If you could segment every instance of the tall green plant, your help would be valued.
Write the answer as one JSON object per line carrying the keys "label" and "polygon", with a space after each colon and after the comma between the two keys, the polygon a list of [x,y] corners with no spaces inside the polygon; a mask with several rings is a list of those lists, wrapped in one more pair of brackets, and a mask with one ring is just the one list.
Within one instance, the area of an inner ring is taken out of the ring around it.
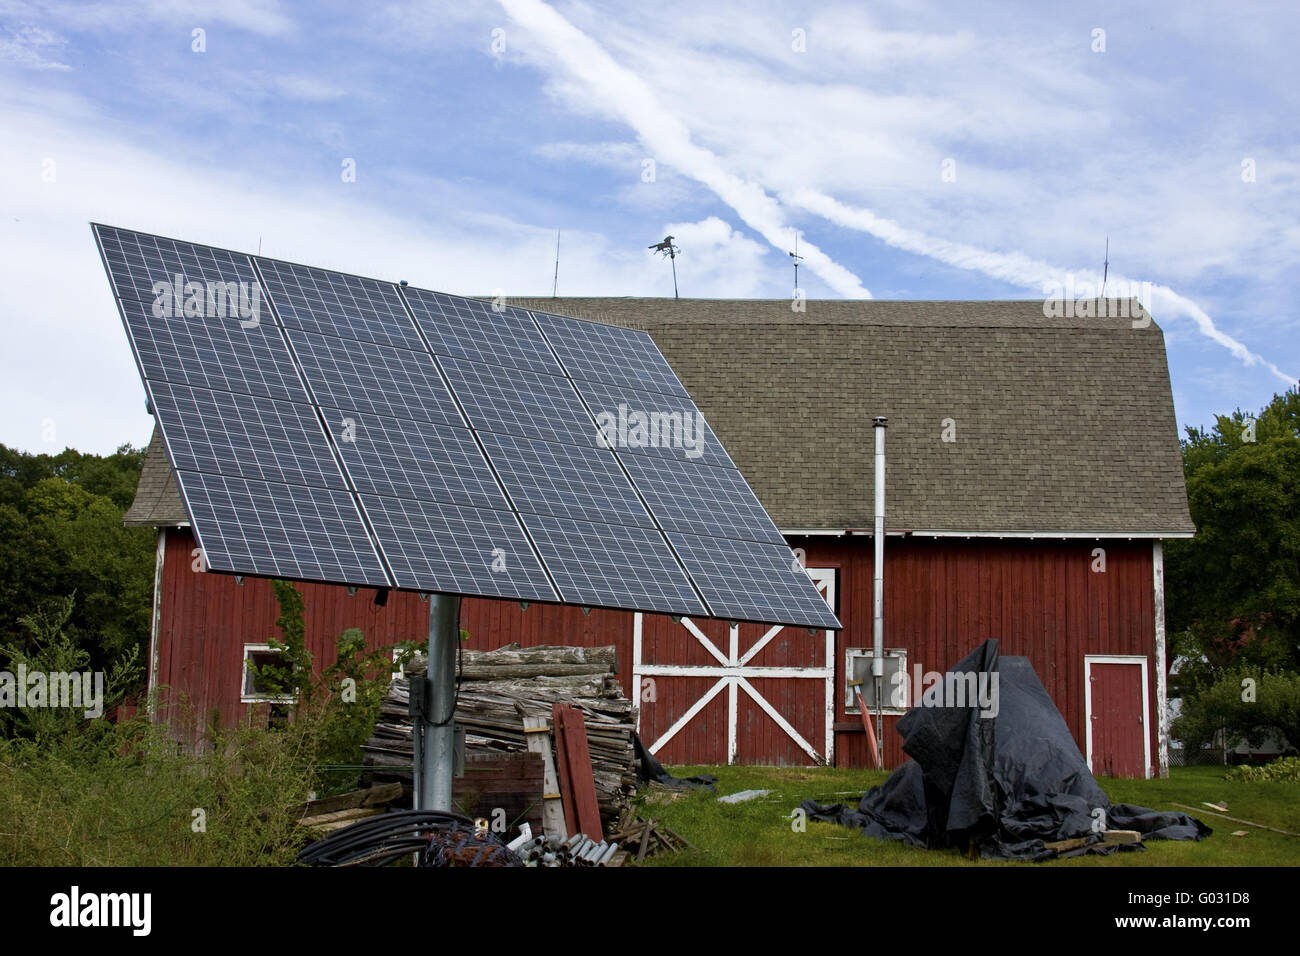
{"label": "tall green plant", "polygon": [[[267,642],[278,654],[276,659],[265,664],[249,663],[261,684],[272,694],[296,697],[294,720],[309,716],[319,729],[311,762],[317,769],[321,791],[344,789],[358,778],[362,743],[372,734],[390,678],[391,669],[407,661],[419,642],[407,641],[368,650],[362,630],[350,627],[337,637],[335,660],[318,675],[314,673],[314,657],[306,646],[305,607],[300,593],[290,582],[272,581],[280,612],[276,624],[281,636]],[[329,768],[342,768],[337,774]]]}

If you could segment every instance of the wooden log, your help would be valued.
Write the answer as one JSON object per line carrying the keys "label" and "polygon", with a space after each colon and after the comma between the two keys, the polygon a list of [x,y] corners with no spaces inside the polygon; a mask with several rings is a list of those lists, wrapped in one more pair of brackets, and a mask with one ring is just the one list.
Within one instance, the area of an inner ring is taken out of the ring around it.
{"label": "wooden log", "polygon": [[465,664],[458,672],[458,676],[465,681],[494,681],[529,678],[583,675],[603,675],[609,673],[608,665],[601,663],[560,663],[538,662],[523,664]]}
{"label": "wooden log", "polygon": [[373,807],[400,799],[402,795],[402,789],[399,783],[382,785],[309,801],[299,805],[291,811],[299,819],[318,816],[359,807]]}
{"label": "wooden log", "polygon": [[[551,718],[555,703],[574,707],[581,715],[588,742],[589,765],[601,815],[615,821],[637,787],[633,741],[636,717],[636,704],[624,697],[616,677],[612,674],[556,675],[464,682],[458,696],[456,722],[464,729],[467,752],[497,753],[526,752],[528,747],[524,718]],[[409,782],[413,750],[412,729],[407,711],[408,681],[402,678],[391,683],[371,737],[363,745],[369,779]],[[589,666],[592,657],[614,661],[614,649],[558,648],[510,649],[466,654],[478,666],[496,659],[513,668],[527,651],[534,660],[547,658]]]}
{"label": "wooden log", "polygon": [[1046,849],[1059,853],[1068,852],[1072,850],[1082,848],[1087,845],[1089,837],[1079,837],[1058,841],[1046,842],[1044,845]]}
{"label": "wooden log", "polygon": [[332,812],[314,815],[302,818],[297,821],[300,826],[312,828],[320,827],[330,824],[346,825],[361,819],[384,814],[384,809],[377,807],[353,807]]}

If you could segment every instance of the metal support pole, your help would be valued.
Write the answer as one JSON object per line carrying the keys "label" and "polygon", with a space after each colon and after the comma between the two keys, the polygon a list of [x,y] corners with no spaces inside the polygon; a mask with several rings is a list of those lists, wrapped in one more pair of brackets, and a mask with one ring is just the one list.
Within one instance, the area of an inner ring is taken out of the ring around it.
{"label": "metal support pole", "polygon": [[873,647],[872,670],[875,693],[875,708],[876,734],[883,766],[883,658],[884,652],[883,629],[883,600],[885,521],[885,434],[887,418],[877,415],[873,420],[875,438],[874,503],[874,550],[873,573],[874,577],[873,616]]}
{"label": "metal support pole", "polygon": [[459,595],[431,594],[429,604],[429,634],[426,678],[428,690],[423,742],[418,810],[451,810],[454,769],[455,735],[456,662],[459,639]]}

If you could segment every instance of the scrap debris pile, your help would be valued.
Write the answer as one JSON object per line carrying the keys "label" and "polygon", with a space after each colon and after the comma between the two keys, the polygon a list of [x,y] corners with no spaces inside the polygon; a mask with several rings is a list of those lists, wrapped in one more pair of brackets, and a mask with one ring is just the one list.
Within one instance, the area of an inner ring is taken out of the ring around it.
{"label": "scrap debris pile", "polygon": [[[414,729],[409,710],[409,677],[403,676],[391,682],[372,736],[363,744],[370,788],[300,807],[303,826],[319,833],[342,826],[301,852],[300,861],[317,866],[386,865],[409,857],[421,866],[609,867],[665,850],[675,853],[696,848],[659,822],[638,820],[630,803],[639,783],[664,790],[713,788],[713,777],[672,778],[642,746],[636,734],[636,710],[617,681],[615,647],[546,646],[523,648],[513,643],[493,651],[461,651],[455,722],[465,733],[464,766],[453,783],[452,803],[467,814],[392,809],[396,803],[410,805]],[[423,676],[422,658],[407,673]],[[519,832],[507,843],[505,832]]]}
{"label": "scrap debris pile", "polygon": [[[633,702],[625,697],[616,675],[616,647],[541,646],[525,648],[510,644],[492,651],[463,650],[455,722],[465,730],[467,754],[529,751],[524,718],[551,719],[554,704],[567,703],[582,712],[601,818],[617,820],[637,786],[634,740],[636,715]],[[413,753],[413,727],[408,711],[409,683],[404,676],[390,684],[374,734],[363,745],[366,766],[374,767],[373,780],[409,780]],[[423,659],[418,657],[407,673],[424,674]]]}

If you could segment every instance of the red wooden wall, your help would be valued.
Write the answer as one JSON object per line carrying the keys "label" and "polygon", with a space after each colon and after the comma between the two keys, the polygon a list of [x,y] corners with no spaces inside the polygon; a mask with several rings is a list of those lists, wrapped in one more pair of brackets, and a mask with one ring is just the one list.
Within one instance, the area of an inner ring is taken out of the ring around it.
{"label": "red wooden wall", "polygon": [[[1148,655],[1151,752],[1157,754],[1151,541],[889,538],[886,547],[885,646],[907,648],[909,669],[944,671],[987,637],[999,637],[1003,654],[1028,656],[1083,750],[1085,654]],[[243,646],[275,635],[276,603],[267,581],[191,571],[193,539],[186,529],[169,531],[162,587],[158,683],[186,692],[200,715],[217,708],[228,725],[245,712],[239,699]],[[540,644],[617,645],[620,678],[629,697],[638,697],[631,673],[633,614],[535,604],[524,610],[515,602],[466,598],[462,603],[461,626],[471,632],[470,647],[490,649],[515,640],[525,646]],[[844,626],[836,648],[836,764],[865,767],[868,751],[858,716],[843,711],[844,649],[871,646],[872,590],[871,538],[808,537],[792,543],[806,549],[808,566],[838,568],[837,609]],[[302,585],[309,645],[322,665],[333,660],[334,639],[346,627],[361,627],[372,647],[427,635],[427,607],[416,594],[392,592],[385,609],[373,606],[373,591],[362,589],[354,596],[339,586]],[[738,758],[745,763],[802,764],[808,759],[742,691]],[[754,681],[757,689],[820,751],[824,685],[807,679]],[[723,690],[665,755],[682,763],[716,762],[719,739],[725,756],[727,692]],[[646,662],[707,663],[697,643],[679,625],[649,616],[643,653]],[[753,662],[771,665],[819,665],[824,659],[824,636],[789,627]],[[667,690],[676,696],[660,714],[682,713],[714,680],[681,677]],[[891,717],[885,720],[886,764],[896,766],[903,758]],[[725,623],[701,620],[700,627],[725,654],[728,641]],[[742,624],[740,646],[747,649],[766,629]],[[1106,571],[1092,571],[1096,547],[1105,549]]]}
{"label": "red wooden wall", "polygon": [[[215,710],[223,727],[238,724],[255,705],[240,703],[245,644],[265,643],[280,635],[274,624],[280,610],[268,580],[246,576],[240,584],[232,575],[194,571],[196,541],[187,529],[171,529],[167,532],[159,612],[157,686],[170,689],[168,697],[179,709],[171,713],[179,728],[194,720],[200,727],[211,722]],[[297,584],[305,605],[304,619],[306,642],[318,670],[335,661],[337,636],[351,626],[362,629],[371,648],[427,635],[428,607],[417,594],[392,592],[385,607],[374,606],[374,589],[359,589],[353,596],[341,585]]]}
{"label": "red wooden wall", "polygon": [[[1084,747],[1084,655],[1089,654],[1146,655],[1149,661],[1151,754],[1156,754],[1154,611],[1151,541],[889,538],[886,542],[884,640],[886,648],[906,648],[909,673],[920,663],[923,671],[947,669],[987,637],[998,637],[1002,654],[1028,657],[1083,751]],[[854,539],[806,539],[795,543],[806,548],[808,567],[839,567],[839,615],[844,626],[837,656],[837,688],[843,686],[844,648],[871,647],[873,557],[870,538]],[[836,737],[837,765],[867,766],[866,736],[857,727]],[[904,758],[893,724],[897,718],[885,718],[886,765],[896,766]],[[844,712],[841,698],[837,700],[837,724],[861,724],[858,715]],[[1105,572],[1092,571],[1095,547],[1105,549]]]}

